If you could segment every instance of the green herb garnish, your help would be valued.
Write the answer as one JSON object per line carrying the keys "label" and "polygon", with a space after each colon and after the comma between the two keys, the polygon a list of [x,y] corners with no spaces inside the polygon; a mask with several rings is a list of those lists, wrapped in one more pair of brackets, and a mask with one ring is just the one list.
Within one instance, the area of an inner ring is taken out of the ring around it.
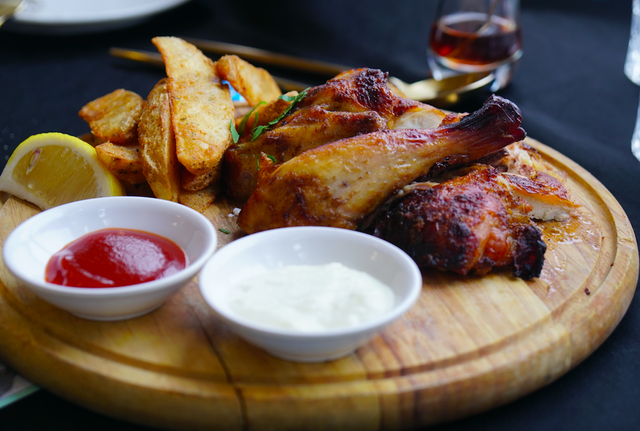
{"label": "green herb garnish", "polygon": [[[240,130],[238,132],[243,135],[246,124],[247,121],[257,108],[262,105],[267,103],[265,101],[261,101],[254,107],[253,107],[251,111],[244,116],[239,125]],[[259,114],[257,111],[255,114],[255,123],[257,123],[259,118]]]}
{"label": "green herb garnish", "polygon": [[[275,157],[271,155],[267,154],[264,155],[269,158],[274,164],[277,164],[277,161]],[[260,168],[260,164],[261,156],[259,156],[256,159],[257,165],[257,169],[259,172]]]}
{"label": "green herb garnish", "polygon": [[227,234],[231,233],[227,230],[222,228],[218,228],[219,231],[223,233]]}
{"label": "green herb garnish", "polygon": [[295,96],[289,96],[285,94],[282,95],[278,98],[292,103],[284,110],[282,114],[275,119],[271,121],[265,125],[254,127],[252,130],[252,141],[258,138],[263,132],[269,128],[274,125],[287,115],[296,103],[300,102],[306,95],[308,89],[306,89]]}
{"label": "green herb garnish", "polygon": [[[239,125],[239,130],[236,130],[233,120],[230,120],[230,128],[232,135],[234,143],[237,143],[241,135],[244,134],[244,129],[246,125],[247,120],[256,109],[261,105],[266,103],[265,101],[261,101],[255,106],[251,110],[251,111],[244,116]],[[257,123],[259,118],[259,114],[257,111],[255,114],[255,123]]]}
{"label": "green herb garnish", "polygon": [[233,120],[230,120],[230,129],[232,136],[233,142],[236,143],[238,142],[240,136],[238,132],[235,127]]}
{"label": "green herb garnish", "polygon": [[[277,123],[288,114],[295,104],[301,101],[306,96],[308,88],[306,89],[295,96],[282,95],[278,98],[292,103],[284,110],[282,114],[265,125],[259,126],[255,126],[251,131],[252,136],[251,141],[255,140],[266,130]],[[257,105],[248,113],[244,116],[239,125],[237,131],[233,120],[230,121],[230,129],[232,134],[233,142],[237,143],[241,135],[243,135],[247,120],[249,119],[256,109],[259,106],[267,102],[262,101]],[[255,111],[255,119],[254,123],[257,124],[259,117],[259,113]]]}

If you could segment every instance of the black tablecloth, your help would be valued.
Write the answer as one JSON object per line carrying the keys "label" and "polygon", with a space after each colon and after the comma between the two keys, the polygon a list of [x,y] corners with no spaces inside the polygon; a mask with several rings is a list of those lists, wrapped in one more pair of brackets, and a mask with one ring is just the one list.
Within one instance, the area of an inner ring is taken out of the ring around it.
{"label": "black tablecloth", "polygon": [[[276,51],[349,65],[379,68],[408,81],[422,79],[428,71],[425,53],[428,28],[436,1],[345,0],[264,2],[259,4],[218,0],[195,0],[129,28],[97,34],[69,35],[34,35],[0,30],[0,150],[2,167],[17,144],[34,133],[57,131],[80,136],[88,127],[76,114],[84,103],[118,88],[126,88],[146,96],[164,71],[112,59],[107,51],[112,45],[154,51],[150,38],[159,35],[188,36],[243,44]],[[631,19],[631,0],[529,0],[522,0],[524,55],[511,85],[499,93],[520,106],[528,135],[560,151],[588,170],[609,189],[623,207],[635,228],[640,226],[640,164],[629,149],[637,111],[639,90],[623,73]],[[620,324],[604,344],[576,368],[548,386],[510,404],[476,416],[436,427],[445,430],[630,430],[640,428],[640,310],[635,300]],[[145,428],[96,414],[68,402],[44,389],[0,411],[0,430],[46,429],[51,430],[137,430]],[[482,101],[471,99],[453,109],[464,111],[476,110]],[[315,85],[322,82],[323,77],[288,75]]]}

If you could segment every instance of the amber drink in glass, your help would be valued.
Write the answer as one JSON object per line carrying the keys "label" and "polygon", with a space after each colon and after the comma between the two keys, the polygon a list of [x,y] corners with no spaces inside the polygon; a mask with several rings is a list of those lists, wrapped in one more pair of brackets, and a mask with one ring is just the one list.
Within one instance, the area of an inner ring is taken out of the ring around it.
{"label": "amber drink in glass", "polygon": [[438,6],[435,20],[430,30],[428,50],[428,57],[434,76],[447,72],[460,73],[494,71],[503,66],[515,63],[522,55],[521,33],[519,19],[519,0],[440,0]]}

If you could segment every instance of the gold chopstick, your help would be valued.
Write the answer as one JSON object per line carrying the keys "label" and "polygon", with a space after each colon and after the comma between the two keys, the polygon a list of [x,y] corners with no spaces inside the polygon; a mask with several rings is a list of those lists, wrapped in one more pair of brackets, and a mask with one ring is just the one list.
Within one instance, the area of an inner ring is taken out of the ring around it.
{"label": "gold chopstick", "polygon": [[157,66],[164,66],[164,63],[160,54],[158,53],[143,51],[128,50],[121,48],[113,47],[109,49],[109,54],[115,57],[136,61]]}
{"label": "gold chopstick", "polygon": [[[110,55],[116,57],[157,66],[165,66],[160,53],[124,49],[122,48],[113,47],[109,49]],[[272,75],[276,82],[283,91],[301,91],[309,87],[311,85],[300,82]]]}
{"label": "gold chopstick", "polygon": [[256,48],[239,45],[235,44],[198,39],[184,38],[184,40],[192,44],[204,52],[209,52],[221,55],[230,54],[235,54],[247,61],[252,61],[292,69],[320,74],[327,76],[332,77],[346,70],[352,69],[352,67],[320,61],[294,57],[284,54],[276,53]]}

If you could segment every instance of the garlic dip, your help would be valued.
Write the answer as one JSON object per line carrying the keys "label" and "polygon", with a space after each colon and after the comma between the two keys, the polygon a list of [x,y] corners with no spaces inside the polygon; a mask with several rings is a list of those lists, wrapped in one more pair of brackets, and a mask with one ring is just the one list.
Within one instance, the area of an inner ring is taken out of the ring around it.
{"label": "garlic dip", "polygon": [[305,332],[315,332],[329,329],[350,327],[372,320],[390,310],[394,306],[395,297],[392,289],[367,273],[349,268],[339,263],[334,262],[324,265],[298,265],[288,266],[245,278],[231,287],[227,299],[232,311],[248,320],[273,327],[283,328]]}

